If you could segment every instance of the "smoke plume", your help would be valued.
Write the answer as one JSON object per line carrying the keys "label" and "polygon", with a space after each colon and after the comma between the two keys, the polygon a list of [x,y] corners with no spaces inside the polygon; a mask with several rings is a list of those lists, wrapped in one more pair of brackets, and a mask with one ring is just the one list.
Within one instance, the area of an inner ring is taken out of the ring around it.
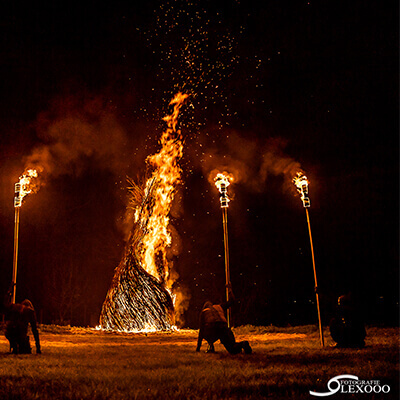
{"label": "smoke plume", "polygon": [[35,168],[42,173],[42,177],[63,175],[64,174],[80,175],[89,161],[93,160],[100,169],[108,170],[118,174],[124,170],[126,162],[124,155],[125,147],[127,143],[125,132],[119,123],[115,114],[106,101],[100,97],[93,98],[89,100],[79,100],[73,97],[61,99],[55,102],[50,110],[40,114],[34,127],[43,144],[36,147],[26,159],[26,168]]}
{"label": "smoke plume", "polygon": [[201,148],[207,149],[202,153],[201,157],[192,157],[198,160],[197,165],[208,179],[210,184],[214,186],[214,178],[217,172],[225,172],[233,175],[235,184],[239,183],[245,185],[249,190],[257,192],[263,192],[269,176],[283,176],[283,186],[285,190],[293,190],[293,185],[292,180],[296,173],[302,170],[300,163],[285,153],[287,142],[280,138],[270,138],[264,141],[250,137],[246,138],[235,132],[231,132],[221,140],[212,140],[210,136],[203,136],[200,140]]}
{"label": "smoke plume", "polygon": [[284,149],[287,143],[281,139],[274,138],[276,139],[270,139],[266,144],[263,154],[263,158],[259,172],[260,179],[263,183],[268,179],[268,175],[271,174],[276,176],[281,174],[284,178],[284,188],[289,190],[293,188],[292,180],[298,172],[302,172],[301,164],[300,163],[284,153]]}

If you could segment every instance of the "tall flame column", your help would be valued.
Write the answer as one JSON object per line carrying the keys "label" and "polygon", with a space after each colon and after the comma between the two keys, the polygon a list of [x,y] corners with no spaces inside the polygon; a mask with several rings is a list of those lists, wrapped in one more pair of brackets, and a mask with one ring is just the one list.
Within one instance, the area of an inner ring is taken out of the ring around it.
{"label": "tall flame column", "polygon": [[[220,200],[223,222],[224,244],[225,266],[226,288],[226,300],[229,301],[230,270],[229,269],[229,252],[228,233],[228,229],[227,225],[228,221],[228,217],[227,212],[229,200],[227,193],[227,187],[230,183],[227,177],[222,174],[218,174],[215,179],[215,183],[221,195]],[[229,307],[227,310],[227,319],[228,327],[231,327],[231,310]]]}
{"label": "tall flame column", "polygon": [[309,216],[310,200],[308,196],[308,181],[306,176],[299,172],[297,176],[293,180],[301,196],[302,203],[306,213],[310,243],[312,260],[314,277],[317,308],[319,324],[319,332],[320,336],[321,346],[324,347],[324,339],[321,318],[319,298],[317,278],[315,260],[313,244],[311,229],[310,220]]}

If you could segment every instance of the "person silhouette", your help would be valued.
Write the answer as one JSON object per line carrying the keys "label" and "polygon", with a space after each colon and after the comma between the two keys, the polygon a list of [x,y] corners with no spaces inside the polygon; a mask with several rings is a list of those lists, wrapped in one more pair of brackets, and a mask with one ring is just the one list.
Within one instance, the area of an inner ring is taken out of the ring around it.
{"label": "person silhouette", "polygon": [[5,308],[5,335],[10,344],[10,350],[15,354],[28,354],[32,353],[29,337],[27,334],[29,323],[35,340],[37,354],[41,354],[41,349],[38,329],[37,328],[37,324],[36,313],[30,300],[26,299],[20,304],[7,304]]}
{"label": "person silhouette", "polygon": [[214,304],[210,301],[206,301],[200,314],[199,321],[199,333],[196,351],[199,352],[204,338],[207,341],[209,346],[207,352],[215,352],[214,343],[219,339],[230,354],[238,354],[242,352],[243,349],[246,354],[252,354],[252,349],[248,341],[236,342],[233,332],[229,327],[225,315],[225,311],[234,303],[234,297],[230,285],[228,285],[228,301],[220,304]]}
{"label": "person silhouette", "polygon": [[335,347],[344,348],[348,347],[359,348],[364,347],[365,345],[366,330],[361,316],[359,311],[356,307],[351,293],[339,297],[335,315],[330,322],[330,331],[332,339],[337,343]]}

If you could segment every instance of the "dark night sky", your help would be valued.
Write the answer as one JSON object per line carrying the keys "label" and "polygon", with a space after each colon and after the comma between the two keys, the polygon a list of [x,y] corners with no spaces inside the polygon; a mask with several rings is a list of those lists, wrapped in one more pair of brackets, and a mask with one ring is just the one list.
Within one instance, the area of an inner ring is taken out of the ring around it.
{"label": "dark night sky", "polygon": [[337,296],[349,290],[356,294],[370,322],[392,322],[398,318],[398,188],[398,9],[376,1],[224,1],[146,1],[142,2],[96,1],[66,2],[1,2],[0,158],[0,293],[5,293],[11,281],[14,219],[13,201],[14,183],[40,149],[52,149],[53,157],[39,193],[28,197],[21,210],[17,301],[29,296],[46,323],[56,319],[62,293],[73,300],[73,323],[85,324],[97,316],[124,248],[126,192],[126,175],[135,178],[145,173],[145,158],[158,149],[157,141],[164,127],[160,118],[168,111],[168,102],[179,89],[192,93],[190,100],[182,109],[180,122],[186,148],[182,163],[184,181],[177,196],[172,222],[179,236],[180,254],[173,260],[179,283],[190,299],[185,323],[195,327],[199,308],[208,297],[216,300],[224,295],[224,269],[222,225],[218,194],[206,177],[217,166],[240,172],[240,180],[229,189],[235,195],[229,209],[229,225],[232,285],[240,303],[235,312],[237,323],[262,324],[316,322],[312,268],[305,214],[298,196],[290,187],[284,174],[264,169],[266,157],[274,148],[275,162],[297,162],[310,178],[311,219],[324,321],[328,321]]}

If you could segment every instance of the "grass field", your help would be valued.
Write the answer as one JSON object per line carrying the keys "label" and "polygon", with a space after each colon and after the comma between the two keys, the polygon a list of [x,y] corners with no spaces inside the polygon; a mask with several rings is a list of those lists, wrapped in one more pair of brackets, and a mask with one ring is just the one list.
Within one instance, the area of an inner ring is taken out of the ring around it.
{"label": "grass field", "polygon": [[334,394],[328,399],[399,399],[399,337],[397,328],[367,328],[366,348],[362,349],[333,349],[329,331],[325,331],[325,348],[320,347],[317,329],[311,325],[290,328],[262,327],[243,327],[234,329],[238,340],[249,340],[253,348],[253,354],[230,356],[218,341],[215,354],[205,354],[205,342],[200,353],[195,352],[197,331],[185,330],[170,333],[132,334],[106,333],[89,329],[41,327],[42,355],[13,355],[9,353],[8,343],[3,334],[0,338],[0,399],[216,399],[318,399],[308,391],[326,392],[329,379],[342,374],[356,375],[360,380],[378,380],[390,386],[390,392],[386,394]]}

